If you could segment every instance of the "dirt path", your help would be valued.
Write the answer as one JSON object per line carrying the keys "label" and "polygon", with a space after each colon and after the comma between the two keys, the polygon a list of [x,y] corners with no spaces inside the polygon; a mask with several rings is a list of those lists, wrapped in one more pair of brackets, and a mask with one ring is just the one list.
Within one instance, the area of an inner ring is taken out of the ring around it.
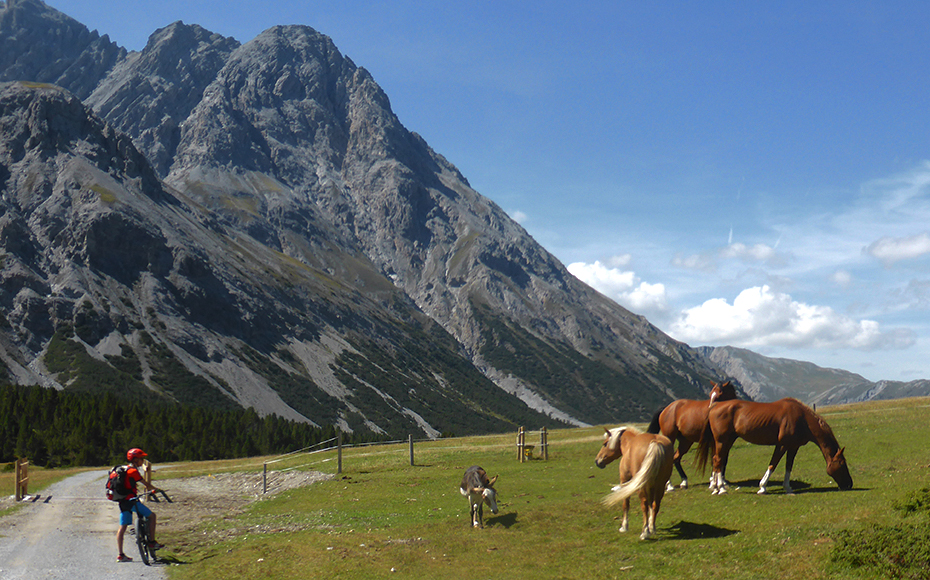
{"label": "dirt path", "polygon": [[[146,566],[141,563],[132,537],[127,533],[124,549],[135,560],[131,563],[117,563],[115,536],[118,520],[118,505],[103,498],[103,482],[107,471],[93,471],[76,475],[51,486],[42,492],[38,501],[24,505],[14,514],[0,519],[0,580],[47,580],[114,580],[128,577],[165,580],[164,565]],[[157,478],[155,485],[168,491],[174,502],[149,504],[158,517],[158,537],[164,543],[167,535],[189,547],[199,541],[215,542],[247,531],[233,528],[204,539],[188,533],[210,518],[234,516],[252,502],[284,490],[313,484],[333,476],[317,472],[293,471],[268,473],[268,494],[264,494],[261,474],[232,473],[198,477],[170,479]],[[165,552],[170,555],[172,546],[168,546]]]}
{"label": "dirt path", "polygon": [[[4,580],[22,579],[103,580],[132,578],[165,579],[163,568],[144,566],[137,556],[134,562],[121,564],[116,562],[117,552],[115,538],[118,516],[116,504],[105,499],[102,494],[105,471],[93,471],[76,475],[53,485],[42,492],[38,501],[24,505],[13,515],[0,519],[0,577]],[[132,553],[132,538],[127,535],[126,552]]]}

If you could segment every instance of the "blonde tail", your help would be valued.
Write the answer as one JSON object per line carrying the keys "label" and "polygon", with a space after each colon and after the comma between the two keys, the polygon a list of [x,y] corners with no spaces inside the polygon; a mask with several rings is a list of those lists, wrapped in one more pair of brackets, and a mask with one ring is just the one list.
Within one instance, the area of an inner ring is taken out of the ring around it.
{"label": "blonde tail", "polygon": [[615,505],[630,497],[651,482],[655,484],[664,486],[666,482],[653,482],[658,476],[662,465],[665,461],[666,448],[662,445],[655,441],[650,444],[639,471],[627,482],[601,500],[604,505],[610,507]]}

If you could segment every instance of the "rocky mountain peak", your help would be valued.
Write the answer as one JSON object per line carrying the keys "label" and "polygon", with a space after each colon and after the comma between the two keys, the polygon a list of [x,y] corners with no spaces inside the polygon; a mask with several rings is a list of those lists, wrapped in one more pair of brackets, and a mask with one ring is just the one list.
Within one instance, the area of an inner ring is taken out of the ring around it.
{"label": "rocky mountain peak", "polygon": [[[114,373],[139,391],[189,404],[237,404],[317,423],[334,422],[345,428],[392,432],[412,428],[434,435],[446,428],[492,429],[526,419],[577,423],[643,419],[673,397],[702,397],[715,373],[697,353],[581,283],[493,202],[472,189],[457,169],[397,119],[386,95],[369,73],[341,54],[330,38],[306,26],[275,26],[245,44],[180,22],[154,32],[144,50],[105,58],[89,37],[69,51],[54,43],[33,49],[9,40],[17,34],[34,36],[70,20],[34,0],[21,6],[35,17],[28,26],[7,26],[1,41],[10,51],[1,73],[47,78],[75,95],[57,89],[73,120],[58,130],[54,115],[35,113],[27,128],[16,125],[23,110],[43,102],[38,93],[14,106],[16,89],[9,89],[0,150],[0,177],[8,194],[43,207],[43,220],[36,221],[23,206],[9,206],[4,241],[23,233],[29,242],[4,249],[12,258],[0,263],[0,297],[11,331],[0,330],[0,357],[13,374],[72,388],[93,388],[87,377]],[[90,59],[78,77],[49,74],[45,62],[81,63],[68,55],[84,52]],[[63,352],[95,371],[75,374],[59,363]],[[46,51],[46,59],[30,60],[34,51]]]}
{"label": "rocky mountain peak", "polygon": [[112,66],[126,55],[126,51],[111,41],[107,35],[100,36],[97,31],[89,31],[86,26],[51,8],[39,0],[9,0],[4,4],[0,2],[0,81],[22,80],[51,83],[66,87],[81,99],[87,97],[100,80]]}

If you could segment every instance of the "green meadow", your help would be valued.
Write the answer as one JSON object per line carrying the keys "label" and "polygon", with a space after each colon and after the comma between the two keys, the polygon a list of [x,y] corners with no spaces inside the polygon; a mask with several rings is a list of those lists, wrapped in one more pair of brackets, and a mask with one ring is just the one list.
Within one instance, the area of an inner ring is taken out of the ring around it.
{"label": "green meadow", "polygon": [[[203,521],[191,535],[163,535],[171,579],[410,578],[499,578],[582,579],[709,578],[846,579],[888,577],[930,579],[930,450],[928,446],[930,399],[909,399],[819,409],[845,450],[855,487],[842,493],[826,474],[823,456],[812,443],[800,450],[792,476],[793,496],[782,493],[783,465],[776,470],[767,496],[756,495],[757,484],[768,463],[772,449],[738,442],[731,453],[727,476],[731,484],[729,495],[713,497],[693,465],[693,451],[684,458],[692,487],[667,493],[657,521],[658,540],[639,541],[642,517],[637,500],[631,505],[630,532],[618,533],[620,510],[601,506],[600,500],[617,481],[616,463],[599,470],[592,462],[602,442],[603,427],[549,431],[549,460],[517,461],[516,433],[415,443],[414,466],[410,465],[407,443],[344,449],[342,474],[334,479],[259,500],[240,513]],[[470,529],[466,502],[457,489],[463,470],[476,463],[498,476],[499,514],[485,513],[485,529]],[[334,452],[293,456],[276,467],[294,466],[336,473]],[[191,475],[237,469],[235,462],[187,465]],[[538,431],[527,431],[527,443],[538,445]],[[255,458],[240,463],[254,469]]]}
{"label": "green meadow", "polygon": [[[549,431],[549,460],[517,461],[514,434],[420,442],[415,444],[415,466],[410,465],[407,444],[345,450],[341,477],[259,501],[235,518],[204,522],[198,533],[201,540],[184,551],[166,553],[178,564],[170,568],[174,580],[205,577],[240,578],[547,578],[774,578],[785,579],[905,577],[930,579],[930,543],[925,488],[930,485],[927,417],[930,399],[911,399],[820,409],[846,451],[855,487],[842,493],[826,474],[820,449],[810,443],[799,452],[792,477],[793,496],[782,493],[783,468],[777,469],[767,496],[756,495],[757,483],[767,467],[772,449],[738,442],[731,454],[727,473],[732,488],[726,496],[711,496],[692,464],[694,451],[685,456],[692,487],[667,494],[657,521],[658,540],[640,541],[641,513],[636,501],[631,508],[631,531],[618,533],[620,510],[604,508],[599,501],[617,481],[616,464],[598,470],[592,461],[601,444],[603,427]],[[499,515],[485,514],[485,529],[470,529],[466,502],[457,489],[463,471],[472,464],[482,465],[491,475],[498,475]],[[315,455],[316,467],[335,472],[335,463]],[[223,529],[256,530],[229,537],[218,532]],[[526,443],[538,443],[538,432],[530,432]],[[184,539],[168,537],[167,543],[177,545]],[[224,538],[211,544],[210,534]]]}

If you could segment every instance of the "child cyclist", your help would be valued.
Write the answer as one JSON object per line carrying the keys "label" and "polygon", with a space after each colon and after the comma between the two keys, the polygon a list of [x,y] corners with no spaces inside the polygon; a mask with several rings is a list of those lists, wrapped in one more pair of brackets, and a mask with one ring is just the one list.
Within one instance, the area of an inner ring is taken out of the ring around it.
{"label": "child cyclist", "polygon": [[126,475],[129,486],[129,495],[124,499],[119,501],[120,517],[120,526],[117,533],[117,542],[119,553],[117,562],[131,562],[132,558],[124,554],[123,547],[124,536],[128,526],[132,524],[132,513],[136,512],[140,517],[149,517],[149,536],[152,540],[150,545],[155,549],[162,549],[162,545],[155,541],[156,523],[156,515],[145,505],[138,501],[136,487],[138,482],[142,482],[149,492],[161,491],[144,480],[139,470],[147,454],[139,448],[132,448],[127,453],[127,458],[129,462]]}

